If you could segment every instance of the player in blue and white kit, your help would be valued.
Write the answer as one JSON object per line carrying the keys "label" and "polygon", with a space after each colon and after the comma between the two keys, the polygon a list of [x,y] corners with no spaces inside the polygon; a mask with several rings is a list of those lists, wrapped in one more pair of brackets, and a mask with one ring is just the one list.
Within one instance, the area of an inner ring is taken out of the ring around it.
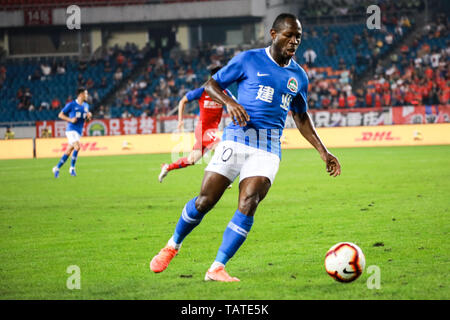
{"label": "player in blue and white kit", "polygon": [[80,148],[79,140],[82,135],[83,127],[86,120],[89,121],[93,117],[89,110],[89,106],[86,102],[88,98],[88,91],[84,88],[79,88],[77,91],[77,98],[71,102],[67,103],[58,116],[59,118],[68,122],[66,130],[66,135],[68,139],[69,145],[67,149],[56,166],[53,169],[54,177],[58,178],[59,174],[59,170],[69,157],[73,151],[70,168],[69,171],[71,176],[76,176],[75,166]]}
{"label": "player in blue and white kit", "polygon": [[[227,274],[224,268],[229,259],[234,255],[245,240],[253,224],[253,217],[259,203],[264,199],[272,184],[278,169],[281,156],[281,137],[288,111],[291,110],[295,122],[300,132],[318,151],[330,175],[334,177],[342,173],[338,159],[328,151],[319,138],[307,111],[307,96],[308,80],[305,71],[292,59],[300,43],[302,30],[301,24],[295,16],[290,14],[281,14],[276,18],[270,31],[272,43],[268,48],[250,50],[237,55],[205,84],[205,90],[211,98],[226,105],[233,122],[227,127],[213,157],[206,169],[199,195],[191,200],[185,205],[172,237],[164,248],[151,260],[150,267],[153,272],[164,271],[178,251],[184,238],[199,224],[206,213],[211,210],[221,197],[228,185],[239,175],[239,198],[238,207],[223,235],[223,240],[214,262],[206,273],[205,280],[223,281],[230,282],[240,280]],[[235,81],[238,86],[238,103],[225,95],[222,91]]]}

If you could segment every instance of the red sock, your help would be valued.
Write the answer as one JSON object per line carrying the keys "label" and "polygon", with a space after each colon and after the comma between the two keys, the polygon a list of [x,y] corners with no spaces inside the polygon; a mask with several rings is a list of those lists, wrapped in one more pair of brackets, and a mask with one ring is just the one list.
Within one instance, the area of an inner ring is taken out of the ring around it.
{"label": "red sock", "polygon": [[169,171],[176,169],[184,168],[192,164],[188,161],[187,157],[186,157],[178,159],[176,162],[170,164],[168,168],[168,172]]}

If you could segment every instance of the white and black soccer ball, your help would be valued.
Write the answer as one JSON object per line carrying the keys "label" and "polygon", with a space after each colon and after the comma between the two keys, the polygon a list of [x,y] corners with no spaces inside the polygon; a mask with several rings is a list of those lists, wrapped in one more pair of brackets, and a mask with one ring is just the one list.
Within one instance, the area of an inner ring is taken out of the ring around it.
{"label": "white and black soccer ball", "polygon": [[340,282],[350,282],[355,280],[362,274],[365,267],[365,257],[361,249],[353,243],[349,242],[340,242],[330,248],[325,257],[325,267],[326,271],[331,277]]}

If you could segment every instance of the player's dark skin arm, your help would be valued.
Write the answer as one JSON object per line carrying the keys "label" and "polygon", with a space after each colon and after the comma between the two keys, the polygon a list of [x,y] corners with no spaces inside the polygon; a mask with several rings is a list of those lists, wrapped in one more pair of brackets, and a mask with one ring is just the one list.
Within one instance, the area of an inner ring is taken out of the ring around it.
{"label": "player's dark skin arm", "polygon": [[245,110],[243,106],[238,103],[232,98],[224,93],[223,90],[215,80],[212,78],[206,82],[204,86],[205,90],[210,97],[214,100],[226,106],[229,114],[234,124],[238,124],[241,126],[245,126],[246,122],[250,120],[249,116]]}
{"label": "player's dark skin arm", "polygon": [[329,175],[335,177],[341,174],[341,168],[340,164],[338,160],[334,155],[329,152],[322,142],[317,133],[308,112],[300,113],[302,114],[292,111],[293,118],[295,122],[298,129],[303,136],[319,153],[322,159],[326,164],[327,173],[331,174]]}

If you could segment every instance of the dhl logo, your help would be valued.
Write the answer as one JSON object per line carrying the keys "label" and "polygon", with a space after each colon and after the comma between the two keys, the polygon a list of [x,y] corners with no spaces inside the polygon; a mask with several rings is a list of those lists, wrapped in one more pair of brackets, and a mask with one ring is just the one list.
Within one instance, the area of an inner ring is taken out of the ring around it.
{"label": "dhl logo", "polygon": [[355,141],[385,141],[400,140],[400,137],[393,137],[392,135],[392,131],[378,131],[372,132],[368,131],[366,132],[362,132],[362,137],[356,138]]}
{"label": "dhl logo", "polygon": [[[105,147],[97,147],[97,142],[91,142],[81,143],[80,141],[80,151],[95,151],[106,150],[109,148]],[[62,143],[61,146],[61,148],[51,150],[54,152],[64,152],[68,149],[69,145],[68,143]]]}

